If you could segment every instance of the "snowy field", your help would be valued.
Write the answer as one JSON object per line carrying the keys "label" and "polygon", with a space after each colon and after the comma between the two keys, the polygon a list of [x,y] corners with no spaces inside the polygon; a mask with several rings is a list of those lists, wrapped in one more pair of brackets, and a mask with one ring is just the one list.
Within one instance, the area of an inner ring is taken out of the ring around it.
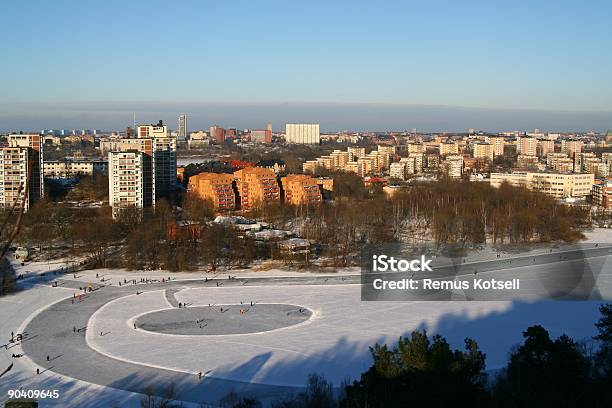
{"label": "snowy field", "polygon": [[[65,353],[51,356],[58,360],[47,363],[27,354],[20,358],[12,358],[12,354],[24,354],[22,344],[8,342],[12,332],[19,333],[44,312],[69,301],[78,288],[92,283],[104,287],[82,302],[84,307],[95,298],[108,300],[91,309],[81,347],[87,347],[111,366],[120,363],[193,377],[199,373],[213,381],[229,381],[278,386],[303,386],[307,375],[313,372],[322,373],[336,385],[347,379],[355,378],[371,364],[368,348],[377,342],[395,342],[399,336],[424,328],[431,334],[440,332],[455,347],[462,347],[465,336],[474,338],[487,355],[487,369],[495,369],[504,366],[511,347],[522,341],[521,331],[531,325],[542,324],[554,338],[564,333],[578,340],[588,340],[595,332],[599,302],[528,302],[506,301],[466,302],[361,302],[359,285],[354,283],[358,268],[313,273],[279,270],[258,271],[243,270],[212,274],[198,272],[172,273],[165,271],[92,270],[61,276],[52,272],[68,264],[62,260],[48,262],[14,264],[17,271],[25,276],[21,292],[0,298],[0,347],[0,372],[10,368],[0,379],[0,401],[5,402],[9,389],[42,390],[60,390],[61,399],[42,401],[40,406],[82,407],[139,406],[141,395],[121,385],[109,386],[109,381],[90,376],[85,380],[78,365],[59,371],[62,360],[68,357]],[[178,302],[220,310],[225,305],[250,305],[245,315],[238,315],[240,308],[232,306],[228,312],[234,320],[251,319],[249,333],[233,334],[204,333],[192,334],[164,334],[133,328],[137,319],[152,312],[176,308]],[[259,331],[257,320],[269,318],[258,304],[279,304],[306,308],[313,313],[307,320],[294,324],[281,323]],[[41,345],[56,345],[66,329],[52,326],[38,332],[27,333],[31,341]],[[612,242],[612,230],[601,229],[586,233],[589,242]],[[608,260],[600,285],[612,288],[611,266]],[[236,278],[219,287],[201,283],[204,278],[227,281],[228,274]],[[159,281],[119,287],[119,282],[142,278]],[[87,309],[75,306],[68,316],[77,316]],[[471,259],[488,259],[493,254],[484,251]],[[58,287],[50,287],[54,279],[60,279]],[[170,276],[172,284],[162,284]],[[89,362],[81,361],[83,371]]]}
{"label": "snowy field", "polygon": [[[137,316],[170,307],[162,291],[126,296],[109,303],[94,314],[90,322],[92,330],[88,331],[88,344],[97,351],[121,360],[156,367],[166,367],[180,372],[193,373],[203,372],[212,377],[239,381],[288,386],[302,386],[310,372],[321,372],[336,385],[349,378],[354,379],[371,365],[368,347],[376,343],[392,342],[413,330],[425,328],[431,333],[442,333],[456,347],[461,347],[465,336],[474,337],[486,352],[489,370],[505,365],[507,351],[521,339],[521,331],[533,324],[542,324],[555,336],[565,333],[579,339],[593,335],[597,311],[597,302],[540,302],[536,303],[486,302],[361,302],[359,285],[307,286],[268,286],[185,289],[175,294],[178,301],[195,306],[211,304],[215,307],[242,302],[280,303],[304,306],[313,311],[312,317],[304,323],[271,331],[232,335],[170,335],[129,329]],[[257,304],[243,318],[248,319],[257,313]],[[228,313],[239,313],[237,308]]]}

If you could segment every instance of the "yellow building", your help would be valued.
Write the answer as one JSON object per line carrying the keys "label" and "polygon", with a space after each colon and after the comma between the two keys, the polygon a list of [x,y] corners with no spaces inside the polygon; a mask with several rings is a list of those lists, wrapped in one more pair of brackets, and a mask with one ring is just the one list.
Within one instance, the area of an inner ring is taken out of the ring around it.
{"label": "yellow building", "polygon": [[306,175],[298,174],[292,174],[281,178],[281,182],[283,189],[285,198],[285,202],[295,205],[299,205],[303,204],[314,205],[321,203],[322,198],[317,179]]}
{"label": "yellow building", "polygon": [[492,145],[493,146],[494,154],[495,157],[504,155],[505,139],[505,138],[501,136],[496,136],[498,137],[489,137],[485,138],[486,142]]}
{"label": "yellow building", "polygon": [[195,193],[199,197],[203,199],[210,199],[217,210],[234,210],[236,207],[236,199],[232,184],[234,180],[234,176],[230,174],[204,173],[200,173],[189,178],[188,191]]}
{"label": "yellow building", "polygon": [[485,158],[489,160],[489,161],[493,161],[494,157],[494,147],[492,144],[486,143],[475,143],[474,146],[473,157],[476,158]]}
{"label": "yellow building", "polygon": [[421,143],[410,143],[406,146],[408,146],[408,153],[411,154],[421,154],[425,153],[425,146]]}
{"label": "yellow building", "polygon": [[441,156],[450,155],[455,155],[459,153],[459,147],[458,143],[450,141],[448,141],[439,144],[440,154]]}
{"label": "yellow building", "polygon": [[273,170],[256,167],[250,167],[235,171],[234,176],[236,181],[236,185],[239,196],[241,209],[246,210],[272,203],[278,203],[280,200],[280,191],[277,180],[276,175]]}
{"label": "yellow building", "polygon": [[347,151],[348,152],[350,157],[350,161],[356,161],[357,159],[365,157],[366,153],[366,151],[365,147],[349,147],[348,146]]}

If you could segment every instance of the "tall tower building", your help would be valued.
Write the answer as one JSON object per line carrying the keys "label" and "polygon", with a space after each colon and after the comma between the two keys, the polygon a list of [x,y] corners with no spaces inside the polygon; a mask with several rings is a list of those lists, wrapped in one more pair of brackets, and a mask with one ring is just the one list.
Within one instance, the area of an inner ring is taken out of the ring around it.
{"label": "tall tower building", "polygon": [[187,138],[187,118],[186,114],[181,114],[180,116],[179,114],[178,125],[178,140],[182,142],[184,142]]}
{"label": "tall tower building", "polygon": [[168,197],[173,190],[176,184],[176,138],[172,137],[157,137],[153,139],[153,164],[154,174],[155,198]]}

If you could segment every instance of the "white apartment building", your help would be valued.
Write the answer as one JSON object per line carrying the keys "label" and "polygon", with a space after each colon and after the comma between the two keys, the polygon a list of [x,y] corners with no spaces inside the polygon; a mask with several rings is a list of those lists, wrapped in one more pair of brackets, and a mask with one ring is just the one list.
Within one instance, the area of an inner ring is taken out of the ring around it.
{"label": "white apartment building", "polygon": [[169,137],[168,128],[164,125],[161,119],[157,125],[139,125],[137,129],[138,133],[137,134],[138,138],[165,138]]}
{"label": "white apartment building", "polygon": [[566,198],[570,197],[583,198],[590,195],[594,179],[594,174],[585,174],[534,172],[516,172],[512,173],[491,173],[490,185],[497,188],[504,182],[506,182],[513,186],[524,187],[531,190],[542,192],[557,198]]}
{"label": "white apartment building", "polygon": [[130,151],[128,152],[110,152],[108,157],[109,169],[109,203],[112,207],[113,217],[116,217],[122,209],[130,207],[141,209],[145,207],[144,174],[144,153],[137,151]]}
{"label": "white apartment building", "polygon": [[448,177],[453,178],[460,178],[462,174],[463,168],[463,156],[459,155],[450,155],[445,158],[443,164],[445,173]]}
{"label": "white apartment building", "polygon": [[286,124],[286,128],[285,137],[287,143],[302,144],[320,144],[320,128],[319,124]]}
{"label": "white apartment building", "polygon": [[396,178],[402,180],[406,180],[407,173],[406,168],[406,162],[399,161],[401,162],[396,162],[391,164],[390,167],[390,177],[392,178]]}
{"label": "white apartment building", "polygon": [[67,158],[62,160],[45,160],[43,166],[43,173],[45,178],[67,178],[80,176],[84,175],[91,176],[96,173],[107,174],[108,172],[108,161],[100,159],[78,158]]}

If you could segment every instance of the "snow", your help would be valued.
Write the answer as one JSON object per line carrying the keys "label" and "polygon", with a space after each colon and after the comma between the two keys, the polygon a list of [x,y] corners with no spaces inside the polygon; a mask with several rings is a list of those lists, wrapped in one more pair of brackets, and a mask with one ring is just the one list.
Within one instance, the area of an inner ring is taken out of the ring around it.
{"label": "snow", "polygon": [[[90,346],[103,353],[122,360],[189,373],[206,372],[209,377],[274,385],[302,386],[310,372],[321,372],[336,385],[349,378],[356,379],[371,363],[368,347],[378,342],[394,343],[401,336],[421,328],[447,336],[453,346],[462,348],[464,337],[470,336],[476,339],[487,354],[488,370],[502,367],[512,346],[521,341],[521,331],[534,324],[542,324],[555,336],[565,333],[578,339],[593,335],[598,312],[598,302],[551,302],[523,303],[507,301],[473,302],[361,302],[359,285],[333,285],[252,286],[238,287],[186,289],[175,294],[176,300],[194,305],[247,303],[252,300],[263,303],[280,303],[304,306],[313,311],[313,316],[306,323],[266,332],[231,335],[171,335],[125,329],[134,318],[148,312],[168,308],[162,291],[150,292],[137,297],[133,295],[117,299],[96,312],[89,323],[94,327],[87,339]],[[110,335],[94,336],[101,331],[111,331]]]}
{"label": "snow", "polygon": [[[119,298],[100,308],[91,318],[92,329],[87,333],[88,344],[99,352],[116,359],[189,373],[205,372],[210,377],[267,384],[303,386],[307,375],[313,372],[322,373],[336,385],[349,378],[355,378],[371,364],[368,347],[377,342],[395,343],[398,337],[425,327],[430,334],[439,333],[446,337],[453,347],[462,347],[464,336],[473,337],[487,355],[487,369],[496,369],[504,365],[511,347],[521,342],[521,332],[531,325],[541,324],[555,337],[565,333],[577,340],[589,339],[595,332],[599,302],[565,302],[543,301],[535,302],[499,301],[475,302],[361,302],[359,284],[314,285],[280,285],[271,283],[260,286],[190,287],[192,279],[234,276],[238,279],[258,277],[274,278],[344,276],[359,274],[359,268],[308,272],[274,269],[257,271],[248,269],[217,273],[152,271],[129,271],[121,269],[97,269],[61,276],[52,274],[53,270],[68,266],[76,261],[63,259],[46,262],[27,262],[24,266],[12,260],[17,273],[25,276],[19,283],[25,290],[0,298],[0,346],[7,344],[8,349],[0,348],[0,372],[13,363],[13,368],[0,380],[0,403],[11,388],[60,390],[61,399],[43,401],[40,406],[87,407],[108,407],[117,402],[128,408],[139,406],[141,395],[91,384],[63,376],[38,366],[27,357],[13,359],[10,355],[22,353],[21,345],[8,343],[11,332],[19,333],[31,318],[50,305],[72,295],[74,290],[62,287],[52,288],[49,283],[58,278],[75,281],[79,284],[100,283],[117,286],[119,281],[144,278],[160,280],[170,277],[185,288],[174,294],[177,301],[194,305],[235,304],[241,302],[279,303],[303,306],[313,311],[312,317],[303,323],[266,332],[229,335],[170,335],[133,329],[132,320],[140,315],[172,307],[163,292],[159,290]],[[612,229],[597,228],[586,232],[586,244],[612,242]],[[497,256],[497,252],[486,249],[471,254],[466,261],[488,259]],[[600,284],[612,289],[610,273],[600,277]],[[513,257],[513,253],[502,253],[501,257]],[[44,372],[35,375],[36,367]],[[111,334],[96,336],[101,331]]]}
{"label": "snow", "polygon": [[[8,342],[11,332],[21,332],[27,321],[41,310],[51,304],[72,295],[72,290],[61,288],[54,288],[44,285],[33,285],[31,288],[0,298],[0,332],[3,336],[0,340],[0,345],[8,344],[8,350],[0,347],[0,371],[4,371],[10,364],[14,364],[13,369],[3,376],[0,382],[0,402],[8,397],[8,391],[16,389],[29,390],[59,390],[60,398],[56,400],[48,399],[41,402],[40,406],[78,407],[82,406],[93,407],[108,407],[117,402],[126,408],[139,407],[140,395],[119,390],[105,388],[63,376],[38,366],[26,356],[16,359],[11,358],[12,354],[23,354],[21,346]],[[40,375],[35,374],[37,367],[42,371]]]}

